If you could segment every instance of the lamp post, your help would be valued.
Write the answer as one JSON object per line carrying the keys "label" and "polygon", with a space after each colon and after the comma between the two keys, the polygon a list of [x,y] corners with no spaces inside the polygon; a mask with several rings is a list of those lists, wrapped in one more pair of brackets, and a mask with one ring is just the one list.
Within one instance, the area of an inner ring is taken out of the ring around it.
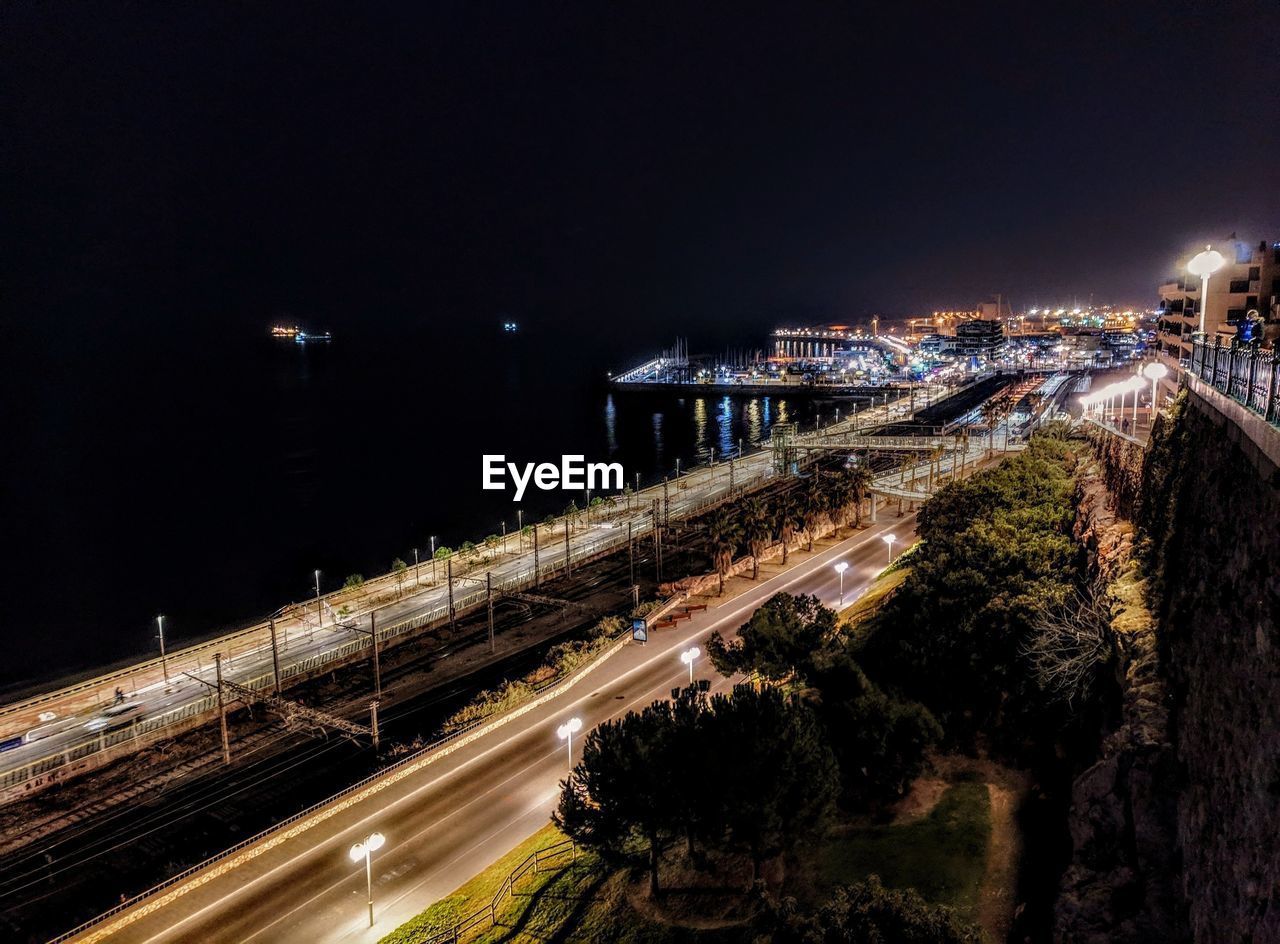
{"label": "lamp post", "polygon": [[1168,374],[1168,369],[1163,363],[1155,362],[1146,364],[1142,371],[1143,376],[1151,380],[1152,384],[1152,394],[1151,409],[1152,423],[1153,425],[1157,402],[1157,392],[1158,382]]}
{"label": "lamp post", "polygon": [[167,667],[167,658],[163,627],[164,615],[162,614],[157,616],[158,635],[164,680],[167,692],[169,686],[169,675]]}
{"label": "lamp post", "polygon": [[320,569],[314,570],[315,585],[315,589],[317,605],[317,627],[321,628],[323,623],[322,608],[322,604],[320,590]]}
{"label": "lamp post", "polygon": [[839,576],[839,603],[843,605],[843,576],[849,565],[844,561],[840,561],[834,565],[834,569]]}
{"label": "lamp post", "polygon": [[1211,274],[1219,269],[1225,262],[1224,257],[1220,253],[1206,245],[1205,249],[1190,260],[1187,266],[1188,272],[1201,278],[1199,333],[1202,337],[1205,335],[1206,321],[1205,317],[1206,313],[1208,287]]}
{"label": "lamp post", "polygon": [[420,572],[419,568],[420,564],[419,557],[419,549],[415,547],[413,550],[415,575],[415,586],[418,586],[420,582]]}
{"label": "lamp post", "polygon": [[681,661],[687,665],[689,669],[689,680],[691,686],[693,684],[694,662],[701,653],[699,648],[695,646],[681,653],[680,657]]}
{"label": "lamp post", "polygon": [[893,557],[893,545],[896,540],[896,535],[890,533],[883,536],[882,538],[888,547],[888,559],[889,563],[892,563]]}
{"label": "lamp post", "polygon": [[557,728],[557,736],[562,740],[566,741],[567,745],[567,754],[570,766],[572,768],[572,737],[575,732],[581,730],[583,723],[580,718],[573,718],[568,721]]}
{"label": "lamp post", "polygon": [[358,862],[363,858],[366,868],[367,894],[369,921],[369,928],[374,926],[374,918],[371,875],[371,853],[383,847],[386,838],[380,833],[374,832],[367,837],[363,842],[359,842],[351,846],[349,852],[350,859],[354,862]]}

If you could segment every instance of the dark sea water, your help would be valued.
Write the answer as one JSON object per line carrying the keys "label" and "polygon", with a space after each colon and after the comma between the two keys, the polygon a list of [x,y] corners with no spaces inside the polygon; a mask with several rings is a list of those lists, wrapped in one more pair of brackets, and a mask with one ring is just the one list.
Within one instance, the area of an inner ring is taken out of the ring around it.
{"label": "dark sea water", "polygon": [[[412,563],[414,546],[426,557],[430,536],[451,547],[514,526],[517,511],[510,494],[481,490],[481,454],[502,452],[513,461],[556,461],[563,452],[623,463],[630,484],[638,471],[646,484],[671,471],[678,456],[684,467],[764,436],[774,421],[807,420],[824,407],[796,401],[610,394],[604,375],[633,361],[604,336],[573,339],[527,331],[505,336],[496,324],[460,334],[432,329],[342,331],[328,347],[272,341],[261,331],[93,331],[91,338],[7,335],[7,369],[0,384],[7,417],[0,494],[6,562],[0,684],[10,687],[80,672],[154,651],[154,616],[164,612],[170,646],[249,622],[311,593],[313,569],[321,568],[323,589],[335,589],[349,573],[384,573],[396,556]],[[523,503],[525,518],[540,517],[584,496],[529,491]]]}

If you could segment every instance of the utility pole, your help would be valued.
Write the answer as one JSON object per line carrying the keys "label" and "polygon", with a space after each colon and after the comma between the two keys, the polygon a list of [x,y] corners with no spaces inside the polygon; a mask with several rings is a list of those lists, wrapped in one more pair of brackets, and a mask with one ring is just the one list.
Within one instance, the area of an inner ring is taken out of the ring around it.
{"label": "utility pole", "polygon": [[281,692],[280,677],[279,654],[277,643],[277,635],[274,617],[269,620],[269,626],[272,648],[273,670],[275,692],[278,696]]}
{"label": "utility pole", "polygon": [[669,494],[668,487],[669,485],[668,478],[664,476],[663,483],[663,526],[669,525]]}
{"label": "utility pole", "polygon": [[447,561],[447,580],[448,612],[450,625],[451,629],[454,628],[455,620],[455,614],[453,596],[452,556]]}
{"label": "utility pole", "polygon": [[488,632],[489,650],[491,654],[495,651],[494,618],[494,609],[492,593],[492,576],[491,572],[486,572],[486,596],[488,620]]}
{"label": "utility pole", "polygon": [[376,753],[379,749],[380,745],[378,717],[378,709],[379,701],[376,699],[370,703],[370,710],[371,720],[370,729],[372,744]]}
{"label": "utility pole", "polygon": [[[370,630],[372,645],[372,654],[375,679],[375,699],[380,700],[382,696],[380,677],[380,663],[379,646],[376,622],[376,611],[370,611]],[[376,732],[374,736],[376,745]]]}
{"label": "utility pole", "polygon": [[420,572],[419,568],[420,564],[419,557],[419,549],[415,547],[413,550],[414,558],[415,582],[415,586],[420,585]]}
{"label": "utility pole", "polygon": [[571,576],[570,545],[570,535],[568,518],[566,516],[565,521],[565,564],[566,576]]}
{"label": "utility pole", "polygon": [[536,523],[533,527],[533,541],[534,563],[534,584],[535,588],[540,588],[539,558],[538,525]]}
{"label": "utility pole", "polygon": [[320,570],[314,570],[315,578],[315,585],[317,608],[317,628],[322,628],[323,622],[322,602],[321,598],[319,581],[320,577]]}
{"label": "utility pole", "polygon": [[222,654],[218,651],[215,655],[215,667],[217,687],[217,699],[220,723],[222,751],[224,763],[229,765],[230,761],[229,741],[224,696],[224,691],[222,677]]}
{"label": "utility pole", "polygon": [[731,458],[729,461],[729,495],[732,496],[734,489],[734,478],[735,460]]}
{"label": "utility pole", "polygon": [[634,587],[635,581],[634,546],[632,532],[632,522],[628,519],[627,534],[629,561],[630,582]]}

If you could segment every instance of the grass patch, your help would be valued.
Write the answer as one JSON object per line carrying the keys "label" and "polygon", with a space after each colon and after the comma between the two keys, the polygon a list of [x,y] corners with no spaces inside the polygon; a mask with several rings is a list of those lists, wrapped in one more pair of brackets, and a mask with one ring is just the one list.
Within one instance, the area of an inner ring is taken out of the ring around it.
{"label": "grass patch", "polygon": [[840,614],[839,625],[846,632],[855,631],[859,624],[869,619],[876,614],[890,597],[906,580],[912,568],[903,562],[904,553],[897,558],[890,567],[880,574],[863,595]]}
{"label": "grass patch", "polygon": [[[863,880],[876,873],[889,888],[914,887],[929,902],[951,905],[967,920],[975,920],[990,834],[990,805],[985,782],[952,783],[929,814],[913,822],[896,825],[844,827],[816,846],[794,873],[789,865],[785,894],[793,894],[813,905],[825,900],[835,886]],[[673,926],[638,913],[627,898],[628,871],[607,869],[593,854],[580,852],[572,865],[527,876],[519,883],[516,896],[503,902],[498,925],[467,936],[467,944],[655,944],[748,944],[753,933],[749,927],[697,928]],[[380,944],[418,944],[488,904],[508,874],[530,854],[564,839],[554,827],[548,825],[449,895],[380,940]],[[672,886],[671,907],[694,918],[703,909]],[[739,880],[726,882],[740,896]],[[669,867],[663,874],[666,880],[676,879]],[[709,900],[706,911],[717,910]]]}
{"label": "grass patch", "polygon": [[952,906],[967,920],[975,920],[991,830],[990,803],[987,788],[983,782],[960,782],[950,786],[930,813],[918,820],[902,824],[844,828],[828,838],[817,851],[815,866],[819,892],[824,896],[835,886],[862,880],[874,872],[888,888],[915,888],[928,901]]}
{"label": "grass patch", "polygon": [[[634,911],[626,898],[627,872],[608,870],[594,855],[580,852],[573,864],[524,877],[518,885],[516,896],[503,902],[498,925],[467,936],[466,944],[542,944],[552,940],[569,944],[736,944],[744,940],[742,930],[704,931],[673,927],[648,920]],[[565,837],[552,826],[547,826],[450,894],[381,939],[379,944],[419,944],[435,933],[447,929],[489,903],[509,873],[535,851],[553,845]]]}
{"label": "grass patch", "polygon": [[[534,852],[552,845],[566,838],[554,827],[549,824],[461,886],[450,895],[434,904],[380,940],[379,944],[415,944],[436,932],[453,926],[456,922],[488,904],[511,871]],[[536,884],[534,880],[521,883],[521,889],[532,888]]]}

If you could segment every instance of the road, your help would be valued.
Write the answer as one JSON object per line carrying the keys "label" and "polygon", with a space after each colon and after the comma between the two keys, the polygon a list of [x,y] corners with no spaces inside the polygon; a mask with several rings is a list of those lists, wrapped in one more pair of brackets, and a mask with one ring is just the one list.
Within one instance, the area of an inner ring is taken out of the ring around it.
{"label": "road", "polygon": [[[265,630],[238,635],[239,645],[193,647],[170,656],[167,683],[158,663],[147,663],[122,678],[110,677],[97,692],[77,687],[64,696],[0,708],[0,728],[4,737],[29,731],[37,710],[56,714],[48,735],[0,753],[0,789],[15,787],[52,772],[72,760],[156,731],[213,707],[214,651],[223,651],[223,677],[250,687],[269,684],[274,667],[269,632]],[[284,680],[333,660],[367,655],[372,617],[367,611],[336,622],[330,609],[319,626],[293,619],[278,620],[279,659]],[[674,519],[689,515],[729,495],[731,478],[735,488],[766,483],[775,475],[772,455],[766,448],[731,464],[724,462],[680,476],[668,484],[669,515]],[[642,491],[630,504],[595,513],[592,523],[570,533],[568,553],[571,561],[626,543],[628,523],[637,539],[652,528],[651,502],[663,499],[662,487]],[[425,622],[447,615],[448,594],[443,567],[436,566],[438,582],[415,584],[414,567],[405,572],[405,596],[375,610],[379,637],[384,640],[408,622]],[[454,605],[459,608],[484,600],[484,570],[491,571],[495,591],[530,586],[535,562],[528,540],[522,551],[497,555],[493,561],[454,580]],[[893,402],[822,427],[822,439],[837,440],[856,429],[903,418],[908,406]],[[539,572],[545,574],[564,569],[566,549],[563,526],[556,535],[540,531]],[[110,703],[116,686],[123,688],[126,706],[139,706],[116,730],[101,730],[102,708]],[[899,470],[876,477],[885,484],[907,481],[911,474]],[[918,408],[941,397],[941,390],[915,398]],[[816,436],[812,431],[797,441],[802,443]],[[314,614],[317,606],[309,605],[302,612]]]}
{"label": "road", "polygon": [[[145,900],[130,911],[140,917],[107,938],[111,941],[165,944],[197,940],[204,942],[304,942],[308,944],[370,944],[462,883],[545,824],[558,796],[558,785],[569,766],[565,745],[556,738],[555,727],[568,717],[582,717],[586,729],[669,694],[689,679],[678,653],[717,630],[729,636],[768,598],[777,592],[810,593],[835,606],[841,581],[832,565],[845,560],[845,607],[863,593],[888,561],[884,535],[894,533],[899,550],[911,544],[915,516],[894,517],[882,513],[880,521],[835,546],[793,559],[793,566],[673,629],[656,631],[645,647],[630,643],[560,696],[376,793],[152,911]],[[375,928],[367,928],[364,869],[348,860],[348,847],[376,830],[388,841],[374,859]],[[705,658],[695,663],[695,677],[711,679],[714,691],[728,690],[733,680],[720,677]]]}

